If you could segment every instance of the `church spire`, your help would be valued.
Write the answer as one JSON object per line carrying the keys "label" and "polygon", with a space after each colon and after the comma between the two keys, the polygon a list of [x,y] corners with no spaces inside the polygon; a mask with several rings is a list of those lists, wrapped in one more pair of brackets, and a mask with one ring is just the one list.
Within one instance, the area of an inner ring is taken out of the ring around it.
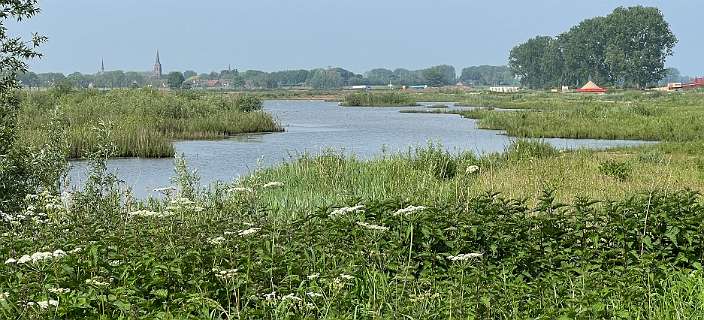
{"label": "church spire", "polygon": [[160,79],[162,76],[162,66],[160,62],[160,58],[159,51],[157,48],[155,63],[153,69],[153,77],[157,79]]}
{"label": "church spire", "polygon": [[100,73],[104,73],[105,71],[104,60],[105,59],[101,58],[101,64]]}

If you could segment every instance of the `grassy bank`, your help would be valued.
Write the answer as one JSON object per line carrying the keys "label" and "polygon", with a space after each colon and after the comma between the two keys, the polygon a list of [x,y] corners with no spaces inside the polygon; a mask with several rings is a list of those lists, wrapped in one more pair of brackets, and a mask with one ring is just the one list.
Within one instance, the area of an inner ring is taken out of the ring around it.
{"label": "grassy bank", "polygon": [[682,144],[603,152],[559,152],[543,144],[520,141],[502,153],[478,158],[468,154],[450,155],[436,147],[424,147],[366,162],[331,154],[305,157],[284,166],[259,172],[234,184],[200,192],[184,166],[177,167],[180,194],[167,199],[136,203],[104,179],[91,179],[85,190],[66,201],[46,193],[26,198],[27,210],[0,224],[4,245],[0,249],[0,257],[9,262],[0,265],[0,316],[24,319],[47,318],[73,319],[86,318],[301,319],[409,318],[576,319],[702,319],[704,301],[699,293],[704,287],[700,264],[704,253],[704,207],[700,196],[683,188],[701,189],[701,170],[693,165],[702,154],[694,145]]}
{"label": "grassy bank", "polygon": [[[669,141],[688,141],[704,139],[704,95],[700,92],[666,94],[624,93],[600,96],[533,94],[501,95],[485,95],[466,97],[463,104],[486,108],[459,113],[466,117],[476,119],[480,128],[505,130],[509,135],[519,137],[543,137],[652,140]],[[526,112],[498,112],[490,109],[497,108],[522,109],[531,110]]]}
{"label": "grassy bank", "polygon": [[358,93],[352,93],[346,95],[341,103],[342,106],[357,107],[371,107],[369,106],[378,107],[403,106],[416,106],[417,104],[416,98],[409,94],[400,92],[386,92],[382,93],[370,92],[362,92]]}
{"label": "grassy bank", "polygon": [[221,139],[235,134],[244,133],[282,131],[282,129],[269,114],[256,110],[261,108],[261,103],[242,96],[186,92],[182,93],[162,92],[154,90],[138,89],[137,90],[85,91],[61,94],[50,92],[38,92],[27,94],[22,97],[22,107],[19,119],[21,139],[30,145],[40,145],[46,138],[47,131],[46,124],[53,119],[65,125],[69,148],[69,158],[83,158],[98,147],[94,128],[101,121],[110,126],[112,131],[111,139],[117,150],[115,157],[169,157],[174,155],[172,141],[176,139]]}

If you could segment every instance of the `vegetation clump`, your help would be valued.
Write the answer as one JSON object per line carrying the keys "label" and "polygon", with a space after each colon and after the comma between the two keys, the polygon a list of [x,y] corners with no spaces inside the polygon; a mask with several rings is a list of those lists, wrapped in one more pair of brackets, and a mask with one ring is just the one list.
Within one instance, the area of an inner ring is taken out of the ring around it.
{"label": "vegetation clump", "polygon": [[405,93],[397,92],[374,93],[370,92],[366,92],[364,93],[354,93],[346,95],[341,103],[342,106],[364,106],[368,107],[372,106],[376,107],[401,106],[417,106],[417,101],[410,95]]}
{"label": "vegetation clump", "polygon": [[106,92],[86,90],[57,94],[49,94],[42,92],[33,92],[21,98],[21,108],[18,125],[21,140],[28,145],[35,146],[40,145],[50,138],[44,125],[52,113],[53,107],[58,106],[62,122],[66,127],[70,158],[83,158],[97,149],[97,142],[91,128],[101,121],[111,126],[112,133],[111,138],[117,150],[115,157],[170,157],[174,155],[172,141],[176,139],[221,139],[235,134],[246,133],[282,131],[280,125],[268,114],[262,111],[262,103],[259,98],[248,95],[226,95],[183,91],[178,93],[164,92],[148,89],[136,89],[132,90],[113,90]]}

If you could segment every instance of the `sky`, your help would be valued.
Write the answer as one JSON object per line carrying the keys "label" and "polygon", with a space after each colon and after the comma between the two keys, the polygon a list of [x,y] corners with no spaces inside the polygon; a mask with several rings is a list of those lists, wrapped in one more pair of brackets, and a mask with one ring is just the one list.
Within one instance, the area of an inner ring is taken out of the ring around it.
{"label": "sky", "polygon": [[11,33],[27,36],[36,31],[50,39],[41,49],[45,57],[30,63],[33,72],[93,73],[97,71],[103,58],[107,70],[151,71],[156,50],[160,50],[162,66],[166,72],[192,70],[206,72],[224,70],[229,65],[242,71],[252,69],[269,71],[339,66],[358,73],[379,67],[417,69],[440,64],[450,64],[459,70],[472,65],[505,65],[511,47],[537,35],[556,35],[585,19],[607,14],[619,6],[643,5],[660,7],[679,41],[667,64],[690,76],[704,75],[704,42],[701,35],[701,14],[704,10],[704,0],[621,1],[509,0],[480,1],[466,0],[217,0],[186,1],[179,0],[40,0],[41,13],[33,19],[8,25]]}

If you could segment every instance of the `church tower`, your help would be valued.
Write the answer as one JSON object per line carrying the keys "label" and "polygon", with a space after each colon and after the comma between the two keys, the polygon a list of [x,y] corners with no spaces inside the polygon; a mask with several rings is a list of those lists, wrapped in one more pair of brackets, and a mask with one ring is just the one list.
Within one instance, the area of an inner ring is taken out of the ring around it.
{"label": "church tower", "polygon": [[159,51],[157,50],[156,56],[156,60],[153,69],[153,77],[157,79],[160,79],[162,76],[162,66],[160,62],[160,60]]}
{"label": "church tower", "polygon": [[104,61],[101,57],[101,63],[100,72],[101,74],[105,73],[105,70]]}

